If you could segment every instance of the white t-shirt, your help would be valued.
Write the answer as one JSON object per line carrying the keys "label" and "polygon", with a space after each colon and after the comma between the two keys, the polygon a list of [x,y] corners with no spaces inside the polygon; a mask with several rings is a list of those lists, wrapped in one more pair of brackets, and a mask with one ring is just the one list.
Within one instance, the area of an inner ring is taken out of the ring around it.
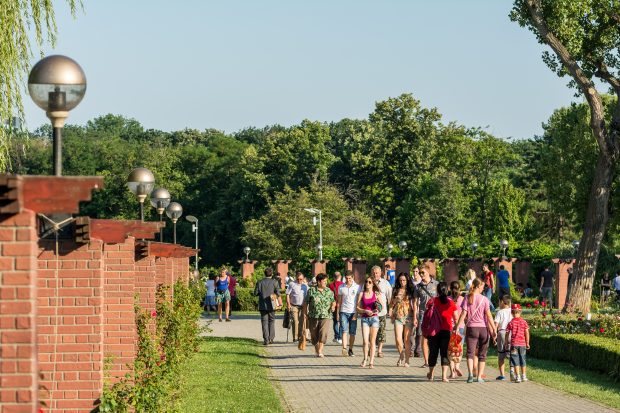
{"label": "white t-shirt", "polygon": [[384,299],[383,302],[383,306],[382,310],[378,314],[378,316],[386,316],[387,314],[389,303],[391,299],[392,293],[392,288],[389,282],[383,278],[381,278],[378,284]]}
{"label": "white t-shirt", "polygon": [[347,283],[341,285],[338,290],[338,295],[341,301],[340,312],[350,314],[356,312],[356,308],[358,295],[360,290],[360,286],[354,282],[353,282],[350,288],[345,284]]}
{"label": "white t-shirt", "polygon": [[511,310],[508,306],[507,308],[501,309],[497,311],[495,318],[495,322],[498,323],[498,330],[505,330],[507,325],[512,319],[513,317],[511,313]]}

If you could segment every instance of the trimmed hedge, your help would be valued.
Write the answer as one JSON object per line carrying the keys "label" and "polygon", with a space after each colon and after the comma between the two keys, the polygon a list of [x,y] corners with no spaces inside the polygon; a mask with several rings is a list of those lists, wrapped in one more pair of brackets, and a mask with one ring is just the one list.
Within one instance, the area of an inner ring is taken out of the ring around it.
{"label": "trimmed hedge", "polygon": [[[254,296],[254,288],[246,288],[237,286],[236,290],[237,298],[237,304],[233,310],[242,311],[258,311],[258,297]],[[282,301],[284,308],[286,305],[286,294],[281,294]]]}
{"label": "trimmed hedge", "polygon": [[620,380],[620,347],[618,340],[584,334],[557,334],[551,335],[539,333],[532,331],[530,342],[531,348],[527,353],[535,358],[567,362],[577,367],[608,374],[616,380]]}

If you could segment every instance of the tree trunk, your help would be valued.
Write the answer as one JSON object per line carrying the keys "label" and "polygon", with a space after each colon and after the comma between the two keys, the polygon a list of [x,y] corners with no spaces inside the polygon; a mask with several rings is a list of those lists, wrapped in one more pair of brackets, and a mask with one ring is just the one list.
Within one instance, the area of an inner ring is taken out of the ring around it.
{"label": "tree trunk", "polygon": [[608,219],[608,206],[615,167],[615,156],[604,150],[600,150],[594,176],[592,183],[586,216],[584,231],[580,244],[572,278],[568,290],[568,297],[564,309],[570,311],[579,311],[585,314],[589,312],[592,292],[600,248],[604,237]]}

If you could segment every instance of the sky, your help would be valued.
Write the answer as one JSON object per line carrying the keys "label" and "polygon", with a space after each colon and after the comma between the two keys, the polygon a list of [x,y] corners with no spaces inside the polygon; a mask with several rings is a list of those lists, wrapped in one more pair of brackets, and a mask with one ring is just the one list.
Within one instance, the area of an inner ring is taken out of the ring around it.
{"label": "sky", "polygon": [[[83,102],[71,112],[68,123],[83,124],[95,117],[111,113],[137,119],[144,127],[169,131],[191,128],[200,130],[215,128],[230,133],[250,126],[293,125],[305,119],[329,122],[347,118],[367,118],[377,102],[409,92],[426,107],[437,107],[445,123],[452,121],[471,127],[480,127],[500,138],[529,138],[542,133],[542,125],[556,109],[575,100],[566,80],[559,78],[540,60],[543,49],[532,34],[507,18],[513,2],[502,0],[385,0],[379,1],[357,0],[182,0],[175,2],[160,0],[83,0],[84,9],[72,18],[65,1],[54,0],[59,33],[56,48],[44,47],[44,54],[64,54],[76,60],[86,72],[88,88]],[[27,125],[30,130],[48,122],[44,112],[24,97]]]}

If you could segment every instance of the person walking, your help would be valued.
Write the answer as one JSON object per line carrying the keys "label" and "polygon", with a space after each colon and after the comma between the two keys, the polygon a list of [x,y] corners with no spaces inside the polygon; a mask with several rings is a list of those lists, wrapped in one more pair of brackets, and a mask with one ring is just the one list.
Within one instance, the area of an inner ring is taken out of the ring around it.
{"label": "person walking", "polygon": [[293,343],[303,338],[304,331],[303,328],[303,304],[309,287],[304,282],[305,278],[301,272],[297,272],[296,282],[289,283],[286,290],[287,302],[287,308],[291,316],[291,325],[293,337]]}
{"label": "person walking", "polygon": [[615,290],[616,294],[616,299],[620,304],[620,272],[618,272],[617,271],[616,276],[613,281],[613,289]]}
{"label": "person walking", "polygon": [[389,282],[382,276],[382,272],[380,266],[374,266],[371,271],[374,279],[383,297],[383,302],[384,304],[378,313],[379,321],[379,328],[377,334],[376,342],[378,347],[377,352],[377,357],[382,358],[384,357],[382,350],[386,340],[386,321],[388,314],[388,306],[389,306],[392,294],[392,288]]}
{"label": "person walking", "polygon": [[416,349],[419,355],[420,347],[424,358],[424,363],[421,367],[425,368],[428,367],[428,363],[429,351],[427,338],[422,335],[422,322],[424,311],[429,300],[435,297],[437,293],[437,289],[438,281],[431,279],[430,274],[427,268],[423,268],[420,272],[421,280],[416,289],[414,295],[414,323],[416,327],[416,333],[419,337],[419,341],[420,345]]}
{"label": "person walking", "polygon": [[340,330],[342,342],[342,356],[354,357],[353,347],[354,345],[357,327],[357,313],[356,309],[358,296],[360,292],[360,286],[354,282],[354,277],[353,272],[349,270],[345,276],[345,283],[339,287],[337,297],[337,315],[340,326]]}
{"label": "person walking", "polygon": [[[484,383],[483,377],[490,337],[489,336],[489,330],[492,338],[496,338],[496,332],[495,325],[492,321],[492,315],[490,309],[490,301],[482,294],[485,284],[476,278],[473,282],[467,297],[462,304],[462,311],[454,328],[455,332],[460,323],[467,317],[466,330],[467,356],[467,363],[469,373],[467,383],[477,382]],[[474,366],[474,356],[477,354],[478,359],[477,366]],[[472,376],[475,367],[476,377]]]}
{"label": "person walking", "polygon": [[366,277],[363,288],[363,292],[358,297],[357,306],[357,311],[362,317],[361,322],[363,341],[363,360],[360,366],[364,368],[368,362],[369,368],[374,368],[375,346],[376,338],[380,325],[378,314],[385,305],[384,297],[379,287],[375,281],[375,276]]}
{"label": "person walking", "polygon": [[225,318],[227,322],[231,321],[229,317],[230,303],[231,297],[229,289],[230,279],[228,275],[227,269],[223,267],[220,272],[219,276],[215,282],[215,300],[217,304],[218,318],[219,316],[219,322],[222,322],[222,310],[224,306]]}
{"label": "person walking", "polygon": [[[512,320],[511,305],[511,299],[509,295],[505,295],[500,298],[499,303],[500,308],[497,312],[494,319],[497,332],[497,341],[498,363],[499,375],[495,380],[504,381],[505,379],[505,360],[509,354],[506,348],[504,339],[507,325]],[[511,377],[513,376],[511,366]]]}
{"label": "person walking", "polygon": [[[342,344],[342,340],[340,330],[340,326],[338,314],[338,311],[334,311],[332,314],[333,320],[333,324],[332,324],[334,335],[333,343],[334,342]],[[339,288],[343,284],[342,279],[342,274],[337,270],[334,274],[334,280],[329,284],[329,288],[332,292],[335,298],[337,297]]]}
{"label": "person walking", "polygon": [[215,299],[215,275],[211,274],[208,278],[205,284],[206,285],[205,308],[206,312],[207,310],[207,315],[209,315],[210,311],[215,311],[216,304]]}
{"label": "person walking", "polygon": [[483,292],[489,301],[490,309],[492,311],[496,310],[492,301],[493,294],[495,290],[495,282],[494,273],[490,270],[489,265],[485,263],[483,266],[483,272],[484,288]]}
{"label": "person walking", "polygon": [[265,278],[257,282],[254,292],[254,296],[258,296],[259,300],[259,309],[261,316],[261,321],[263,340],[264,345],[272,344],[275,338],[275,312],[279,303],[280,293],[280,281],[273,278],[273,270],[269,267],[264,270]]}
{"label": "person walking", "polygon": [[[450,298],[455,304],[457,309],[456,310],[455,315],[457,319],[460,317],[460,313],[462,312],[462,308],[461,308],[464,298],[461,294],[461,285],[459,281],[452,281],[450,285]],[[462,376],[462,372],[460,369],[461,355],[457,355],[459,356],[454,356],[451,360],[451,374],[450,379],[454,379]],[[461,342],[461,347],[465,340],[465,328],[464,321],[460,321],[462,322],[457,326],[457,330],[458,334],[462,337]],[[475,271],[474,273],[474,279],[475,277]]]}
{"label": "person walking", "polygon": [[323,349],[328,337],[328,320],[333,317],[331,314],[335,309],[336,304],[333,292],[327,286],[327,274],[321,273],[316,276],[316,281],[317,285],[309,289],[304,304],[304,314],[308,316],[311,341],[315,348],[315,355],[320,358],[324,358]]}
{"label": "person walking", "polygon": [[600,281],[600,300],[601,304],[605,304],[609,298],[610,294],[611,286],[611,280],[608,272],[605,272],[602,277]]}
{"label": "person walking", "polygon": [[509,281],[510,277],[510,273],[506,270],[504,265],[500,265],[499,270],[497,274],[498,294],[498,300],[502,298],[502,297],[506,295],[511,296],[510,291],[510,286]]}
{"label": "person walking", "polygon": [[466,277],[467,281],[465,287],[465,291],[468,292],[474,279],[477,277],[475,270],[474,270],[471,268],[467,270]]}
{"label": "person walking", "polygon": [[437,363],[437,357],[441,354],[442,382],[448,382],[448,372],[450,368],[450,361],[448,357],[448,349],[451,333],[453,326],[457,326],[456,307],[454,301],[448,298],[448,287],[447,283],[442,281],[437,284],[436,293],[437,296],[429,300],[427,305],[433,307],[432,312],[426,314],[432,317],[433,311],[437,315],[440,321],[440,328],[435,335],[428,337],[429,352],[428,365],[429,371],[426,378],[430,381],[434,381],[434,370]]}
{"label": "person walking", "polygon": [[550,271],[548,266],[545,266],[543,271],[540,274],[540,289],[541,297],[542,301],[545,301],[549,308],[553,308],[553,296],[554,276],[552,272]]}
{"label": "person walking", "polygon": [[411,342],[411,333],[413,329],[413,311],[414,287],[410,278],[405,273],[401,272],[396,280],[390,304],[390,308],[391,320],[394,325],[394,330],[396,347],[399,354],[399,359],[396,366],[409,367],[409,362],[411,354],[411,346],[406,344]]}
{"label": "person walking", "polygon": [[527,321],[521,318],[522,309],[519,304],[512,304],[512,314],[513,318],[506,327],[505,338],[506,347],[510,350],[510,359],[511,367],[514,368],[514,380],[516,383],[529,381],[526,375],[526,352],[530,347],[530,340],[529,327]]}

